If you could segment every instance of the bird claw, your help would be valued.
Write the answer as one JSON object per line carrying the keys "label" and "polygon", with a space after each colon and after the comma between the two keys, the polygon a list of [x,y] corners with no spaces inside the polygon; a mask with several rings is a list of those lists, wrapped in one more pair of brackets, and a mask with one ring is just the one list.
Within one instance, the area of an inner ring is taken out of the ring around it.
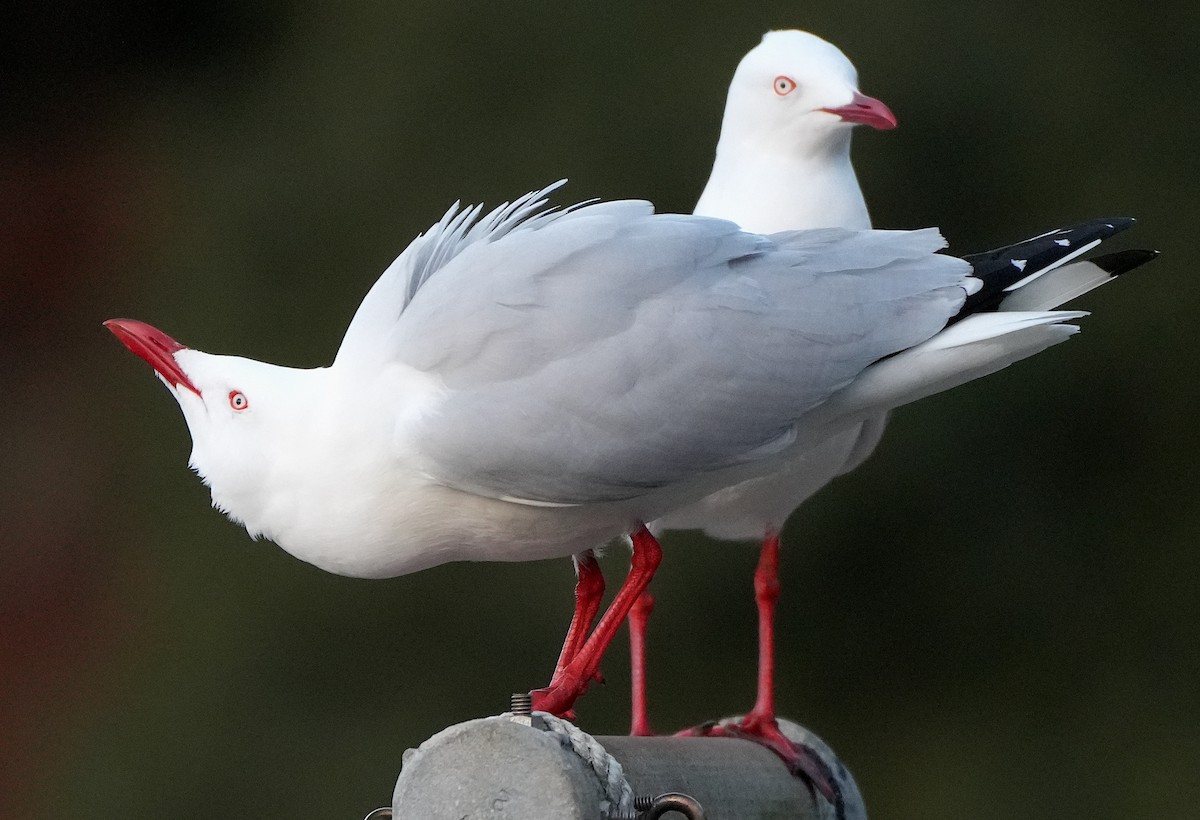
{"label": "bird claw", "polygon": [[548,687],[532,690],[530,694],[533,711],[542,711],[567,720],[574,720],[575,716],[573,705],[577,699],[585,693],[589,683],[569,675],[560,675],[558,679],[552,681]]}
{"label": "bird claw", "polygon": [[829,766],[814,749],[805,744],[795,742],[785,736],[775,720],[756,720],[750,715],[740,721],[728,723],[709,721],[676,733],[675,737],[731,737],[744,739],[765,747],[780,757],[792,775],[802,779],[815,799],[818,793],[834,807],[836,820],[845,820],[844,796]]}
{"label": "bird claw", "polygon": [[837,820],[845,820],[844,796],[829,766],[813,748],[805,744],[796,742],[785,736],[774,719],[759,721],[748,715],[743,721],[721,725],[704,724],[700,727],[707,736],[721,736],[742,738],[759,744],[770,750],[780,757],[791,773],[804,781],[815,798],[818,793],[834,807]]}
{"label": "bird claw", "polygon": [[719,726],[718,721],[708,721],[693,727],[688,728],[679,731],[674,734],[675,737],[706,737],[713,736],[713,730]]}
{"label": "bird claw", "polygon": [[533,690],[529,693],[533,711],[541,711],[569,721],[575,721],[576,713],[573,707],[574,702],[586,692],[590,681],[595,681],[604,685],[605,680],[601,672],[597,670],[585,681],[580,681],[572,675],[561,674],[551,681],[550,685],[544,688]]}
{"label": "bird claw", "polygon": [[554,687],[530,690],[531,707],[533,712],[546,712],[560,718],[569,719],[565,717],[572,711],[569,707],[560,704]]}

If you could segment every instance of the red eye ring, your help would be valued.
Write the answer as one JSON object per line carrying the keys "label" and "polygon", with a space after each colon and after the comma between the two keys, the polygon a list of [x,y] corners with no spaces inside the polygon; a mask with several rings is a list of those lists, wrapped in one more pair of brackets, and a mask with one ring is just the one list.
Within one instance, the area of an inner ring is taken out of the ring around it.
{"label": "red eye ring", "polygon": [[785,96],[795,90],[797,84],[793,79],[785,75],[779,75],[774,79],[773,86],[775,93],[780,96]]}
{"label": "red eye ring", "polygon": [[237,390],[231,390],[228,396],[229,403],[232,409],[239,412],[248,409],[249,405],[248,400],[243,393]]}

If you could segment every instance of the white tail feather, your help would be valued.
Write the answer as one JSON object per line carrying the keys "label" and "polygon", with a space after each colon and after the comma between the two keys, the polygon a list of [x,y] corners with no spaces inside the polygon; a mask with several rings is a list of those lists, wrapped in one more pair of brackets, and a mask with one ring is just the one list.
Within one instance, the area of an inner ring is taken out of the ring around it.
{"label": "white tail feather", "polygon": [[871,366],[851,385],[833,397],[822,409],[832,419],[856,419],[906,404],[992,373],[1065,340],[1080,330],[1077,326],[1063,323],[1088,315],[1078,311],[998,312],[979,314],[964,319],[925,342]]}

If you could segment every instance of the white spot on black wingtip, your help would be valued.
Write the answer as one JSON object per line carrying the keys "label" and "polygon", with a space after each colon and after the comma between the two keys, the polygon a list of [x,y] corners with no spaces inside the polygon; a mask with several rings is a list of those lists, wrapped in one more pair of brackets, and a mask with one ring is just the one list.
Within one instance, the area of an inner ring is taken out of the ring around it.
{"label": "white spot on black wingtip", "polygon": [[1011,264],[1019,271],[1024,271],[1027,264],[1027,260],[1023,259],[1012,259]]}
{"label": "white spot on black wingtip", "polygon": [[1058,245],[1065,247],[1070,247],[1070,239],[1057,239],[1053,241]]}

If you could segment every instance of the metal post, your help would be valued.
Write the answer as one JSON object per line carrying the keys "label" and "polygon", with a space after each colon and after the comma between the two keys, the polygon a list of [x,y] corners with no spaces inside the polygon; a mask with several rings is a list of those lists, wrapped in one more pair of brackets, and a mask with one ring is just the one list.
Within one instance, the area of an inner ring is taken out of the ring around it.
{"label": "metal post", "polygon": [[[803,781],[792,775],[772,752],[750,741],[728,738],[589,736],[569,724],[546,716],[508,715],[465,722],[442,731],[406,755],[393,797],[392,813],[395,820],[627,820],[644,817],[675,816],[707,820],[832,820],[834,808],[822,798],[814,797]],[[846,820],[866,820],[865,807],[851,775],[821,740],[795,724],[780,721],[789,736],[818,750],[838,779],[844,795]],[[635,809],[633,795],[642,796]]]}

